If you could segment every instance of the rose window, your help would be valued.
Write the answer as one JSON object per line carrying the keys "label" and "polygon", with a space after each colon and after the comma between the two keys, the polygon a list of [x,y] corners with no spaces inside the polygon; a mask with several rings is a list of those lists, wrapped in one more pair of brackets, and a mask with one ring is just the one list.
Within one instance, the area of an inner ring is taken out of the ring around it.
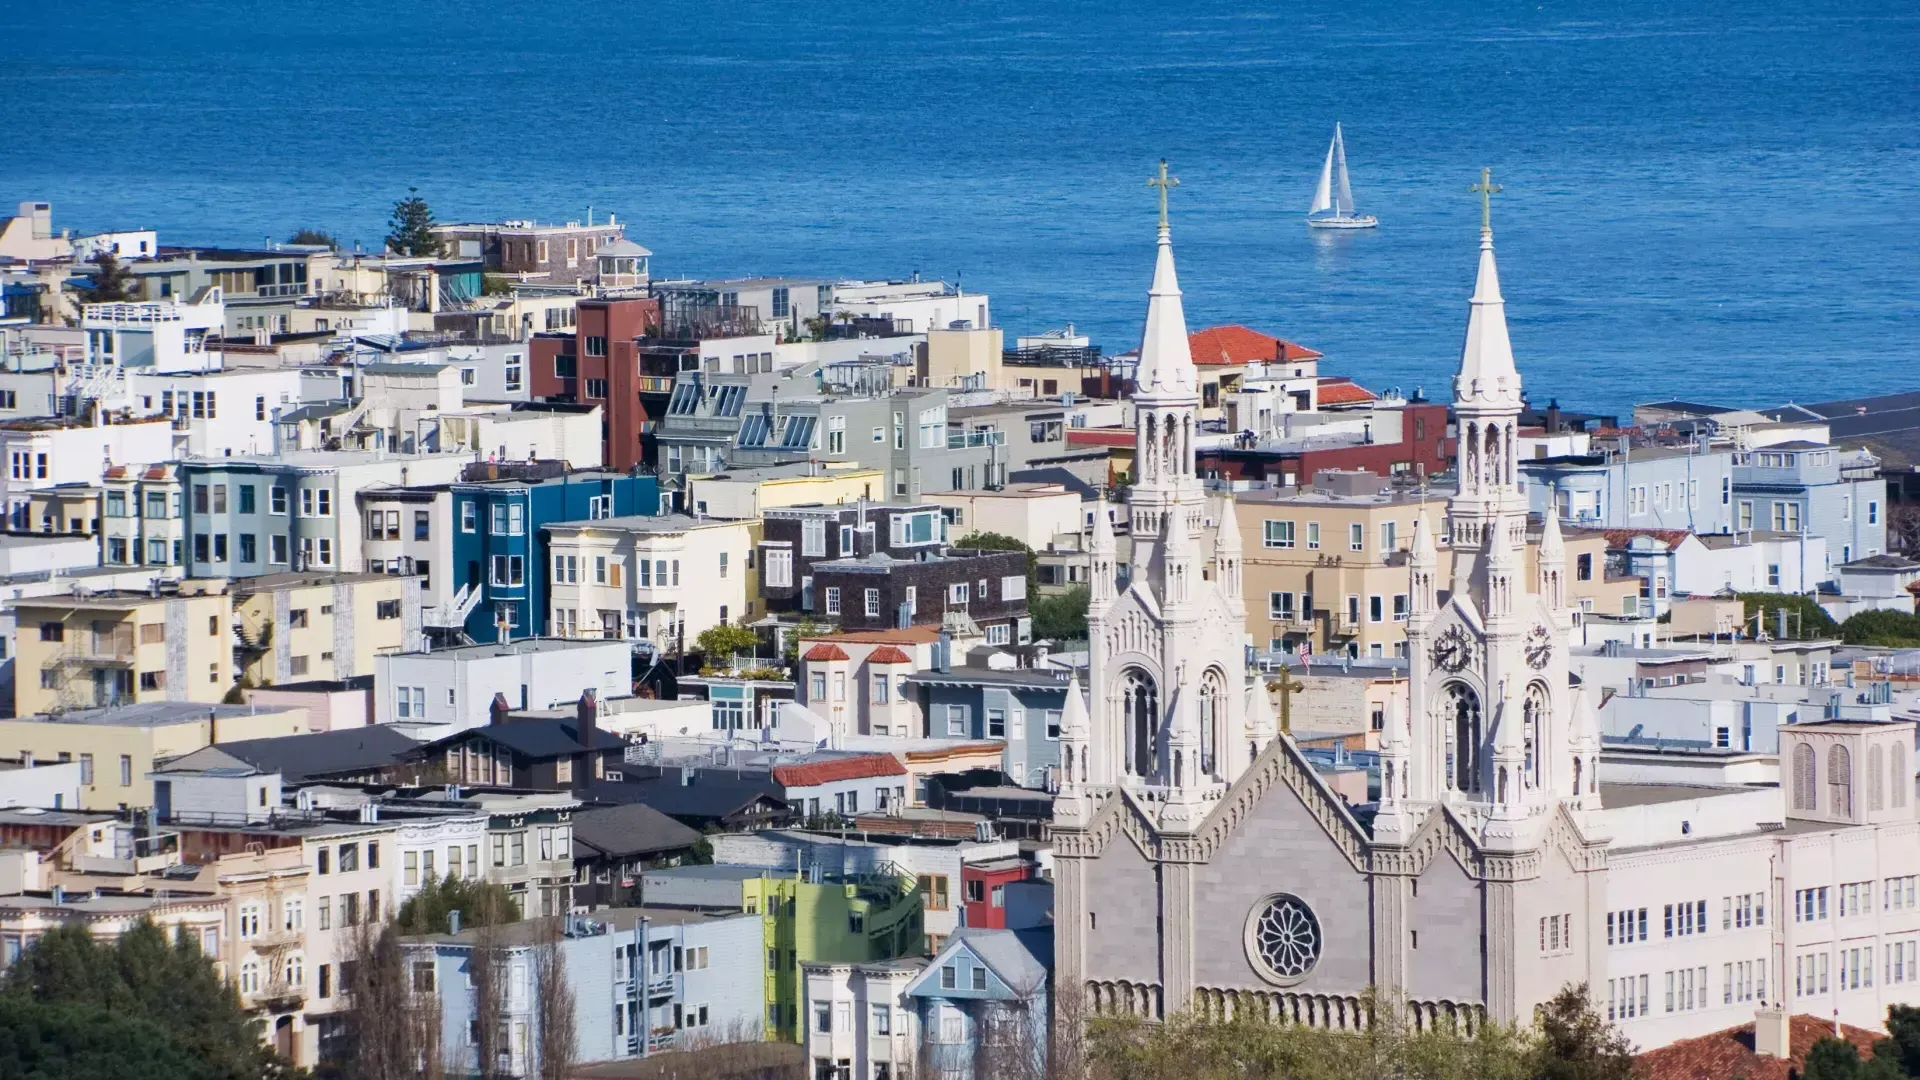
{"label": "rose window", "polygon": [[1297,980],[1309,973],[1319,959],[1323,944],[1321,928],[1315,915],[1304,901],[1289,894],[1275,894],[1258,907],[1248,926],[1248,951],[1274,977],[1281,980]]}

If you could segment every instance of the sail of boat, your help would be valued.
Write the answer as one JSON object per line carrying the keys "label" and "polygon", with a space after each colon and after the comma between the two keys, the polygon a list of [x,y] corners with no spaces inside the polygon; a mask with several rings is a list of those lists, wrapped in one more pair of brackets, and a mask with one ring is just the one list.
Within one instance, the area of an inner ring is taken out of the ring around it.
{"label": "sail of boat", "polygon": [[1318,228],[1370,228],[1378,225],[1374,217],[1356,215],[1350,183],[1341,127],[1336,122],[1336,128],[1325,159],[1308,218],[1309,225]]}

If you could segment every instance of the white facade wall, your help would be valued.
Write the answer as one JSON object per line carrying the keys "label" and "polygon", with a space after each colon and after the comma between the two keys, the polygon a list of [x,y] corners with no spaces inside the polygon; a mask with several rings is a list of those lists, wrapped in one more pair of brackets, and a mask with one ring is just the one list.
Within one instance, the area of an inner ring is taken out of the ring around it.
{"label": "white facade wall", "polygon": [[803,964],[802,1038],[808,1060],[808,1075],[827,1075],[818,1062],[848,1062],[848,1069],[831,1075],[873,1077],[873,1063],[887,1062],[891,1076],[901,1077],[913,1073],[919,1041],[917,1016],[903,995],[907,986],[925,965],[924,958],[887,964]]}
{"label": "white facade wall", "polygon": [[[298,369],[236,369],[228,371],[128,374],[122,404],[139,416],[171,416],[184,430],[179,450],[190,456],[207,457],[273,453],[275,446],[274,422],[280,413],[300,406],[303,380]],[[205,401],[208,407],[195,408]]]}
{"label": "white facade wall", "polygon": [[598,468],[604,463],[604,444],[601,433],[604,414],[599,405],[586,412],[534,410],[514,412],[507,409],[464,410],[439,416],[436,446],[443,452],[464,451],[483,458],[511,461],[532,458],[564,460],[575,469]]}
{"label": "white facade wall", "polygon": [[397,899],[401,904],[421,890],[430,879],[487,877],[491,862],[488,851],[487,815],[476,814],[471,816],[449,817],[424,821],[412,820],[397,824],[394,840],[398,872]]}
{"label": "white facade wall", "polygon": [[37,429],[27,426],[0,428],[0,480],[6,492],[17,493],[65,484],[100,484],[107,464],[142,464],[169,460],[174,457],[171,425],[166,420],[144,420],[131,423],[94,426],[75,425]]}
{"label": "white facade wall", "polygon": [[25,807],[44,809],[75,809],[81,807],[82,766],[78,761],[61,763],[45,763],[23,768],[0,769],[0,808]]}
{"label": "white facade wall", "polygon": [[[549,640],[504,646],[480,646],[442,651],[383,655],[376,658],[376,723],[425,722],[433,726],[420,737],[432,740],[489,723],[489,707],[496,693],[504,695],[512,708],[544,709],[575,705],[584,689],[594,689],[602,701],[631,694],[630,647],[623,641],[571,642],[558,648]],[[418,688],[425,703],[425,717],[414,714],[412,690]],[[398,689],[409,690],[407,716],[399,715]]]}

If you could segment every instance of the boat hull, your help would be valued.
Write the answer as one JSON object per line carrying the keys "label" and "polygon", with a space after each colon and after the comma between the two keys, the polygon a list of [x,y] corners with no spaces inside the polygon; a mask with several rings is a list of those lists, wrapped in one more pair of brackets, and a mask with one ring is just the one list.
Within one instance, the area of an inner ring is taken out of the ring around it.
{"label": "boat hull", "polygon": [[1377,219],[1371,215],[1343,218],[1308,218],[1307,223],[1310,228],[1347,230],[1375,228],[1378,224]]}

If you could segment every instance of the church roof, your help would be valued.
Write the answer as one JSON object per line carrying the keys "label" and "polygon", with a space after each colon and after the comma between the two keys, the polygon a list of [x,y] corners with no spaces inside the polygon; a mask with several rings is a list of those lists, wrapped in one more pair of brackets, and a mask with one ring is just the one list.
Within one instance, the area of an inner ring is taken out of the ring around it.
{"label": "church roof", "polygon": [[[1691,1039],[1685,1039],[1636,1056],[1637,1075],[1644,1080],[1723,1080],[1740,1076],[1752,1080],[1788,1080],[1801,1074],[1807,1054],[1818,1040],[1835,1035],[1833,1022],[1802,1013],[1789,1018],[1791,1058],[1763,1057],[1754,1051],[1754,1024],[1750,1023]],[[1881,1037],[1877,1032],[1841,1024],[1841,1036],[1859,1050],[1863,1059],[1871,1058],[1873,1041]]]}

